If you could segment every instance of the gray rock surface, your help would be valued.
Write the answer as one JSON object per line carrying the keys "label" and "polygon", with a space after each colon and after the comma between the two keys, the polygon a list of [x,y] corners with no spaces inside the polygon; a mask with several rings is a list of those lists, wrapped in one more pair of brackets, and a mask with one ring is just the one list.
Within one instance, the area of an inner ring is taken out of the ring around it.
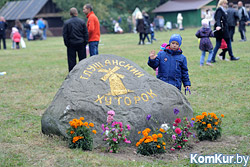
{"label": "gray rock surface", "polygon": [[103,139],[101,125],[106,123],[107,115],[107,111],[112,110],[116,112],[115,121],[121,121],[125,124],[131,124],[131,133],[129,139],[135,144],[140,138],[137,132],[143,130],[148,127],[157,126],[153,121],[147,121],[146,117],[149,114],[160,123],[172,123],[176,117],[173,112],[174,107],[180,110],[179,117],[187,117],[190,119],[193,115],[193,110],[186,98],[177,88],[160,80],[146,72],[135,63],[125,58],[113,55],[97,55],[83,60],[77,64],[69,74],[56,94],[52,102],[43,115],[41,120],[42,126],[42,132],[45,134],[52,134],[66,137],[66,131],[69,126],[69,121],[75,118],[85,117],[85,121],[94,123],[97,133],[94,137],[95,144],[101,143]]}

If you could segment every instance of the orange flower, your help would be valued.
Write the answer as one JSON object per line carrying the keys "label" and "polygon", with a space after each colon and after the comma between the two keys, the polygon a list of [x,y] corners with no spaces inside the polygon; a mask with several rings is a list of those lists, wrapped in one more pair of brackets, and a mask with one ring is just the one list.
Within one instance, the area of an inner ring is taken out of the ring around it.
{"label": "orange flower", "polygon": [[75,131],[70,131],[70,134],[73,134],[74,132]]}
{"label": "orange flower", "polygon": [[205,131],[207,131],[207,128],[204,128]]}
{"label": "orange flower", "polygon": [[84,122],[84,126],[88,127],[86,126],[88,126],[88,122]]}
{"label": "orange flower", "polygon": [[164,143],[163,141],[162,145],[166,145],[165,141]]}
{"label": "orange flower", "polygon": [[220,116],[224,118],[224,114],[220,114],[222,115]]}
{"label": "orange flower", "polygon": [[216,125],[218,125],[218,122],[213,123]]}
{"label": "orange flower", "polygon": [[84,117],[80,117],[80,120],[84,120]]}
{"label": "orange flower", "polygon": [[164,151],[166,149],[165,145],[164,147],[163,145]]}
{"label": "orange flower", "polygon": [[92,130],[93,133],[96,134],[96,130]]}
{"label": "orange flower", "polygon": [[152,130],[148,128],[147,128],[144,130],[148,133]]}
{"label": "orange flower", "polygon": [[202,122],[202,124],[206,124],[206,122]]}
{"label": "orange flower", "polygon": [[195,121],[195,118],[191,118],[192,121]]}
{"label": "orange flower", "polygon": [[143,132],[143,136],[146,137],[148,136],[148,133],[147,132]]}
{"label": "orange flower", "polygon": [[167,132],[163,129],[161,127],[159,131],[163,133]]}
{"label": "orange flower", "polygon": [[138,134],[141,134],[141,131],[138,131]]}
{"label": "orange flower", "polygon": [[138,141],[136,144],[136,146],[137,148],[140,144]]}
{"label": "orange flower", "polygon": [[90,128],[91,127],[94,127],[94,124],[93,123],[89,123]]}
{"label": "orange flower", "polygon": [[207,113],[205,112],[203,112],[202,115],[207,116]]}
{"label": "orange flower", "polygon": [[207,128],[212,128],[211,124],[207,124]]}
{"label": "orange flower", "polygon": [[154,134],[152,135],[153,139],[157,139],[158,137],[158,135],[156,134]]}
{"label": "orange flower", "polygon": [[159,145],[157,145],[157,148],[161,148],[161,146]]}
{"label": "orange flower", "polygon": [[217,130],[216,126],[214,129],[215,130]]}
{"label": "orange flower", "polygon": [[163,136],[160,132],[158,135],[159,138],[162,138]]}

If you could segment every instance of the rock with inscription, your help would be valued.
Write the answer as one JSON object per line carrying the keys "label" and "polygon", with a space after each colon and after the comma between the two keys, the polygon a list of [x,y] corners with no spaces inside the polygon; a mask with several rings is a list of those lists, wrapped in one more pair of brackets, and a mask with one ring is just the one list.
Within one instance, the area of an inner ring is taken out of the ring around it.
{"label": "rock with inscription", "polygon": [[176,117],[173,112],[173,109],[176,108],[180,110],[179,117],[187,117],[190,119],[193,115],[193,111],[189,103],[183,94],[175,87],[160,80],[146,72],[135,63],[122,57],[111,55],[98,55],[83,60],[77,64],[69,74],[56,94],[52,102],[43,115],[41,120],[42,126],[42,132],[45,134],[53,134],[67,137],[66,131],[69,126],[69,121],[76,118],[84,117],[87,122],[94,122],[97,133],[94,138],[95,144],[100,144],[103,138],[101,125],[106,123],[107,115],[107,111],[114,110],[116,113],[114,117],[116,121],[121,121],[125,124],[131,125],[131,133],[129,138],[134,144],[140,137],[137,132],[149,127],[159,126],[151,120],[149,122],[146,118],[149,114],[160,123],[172,123]]}

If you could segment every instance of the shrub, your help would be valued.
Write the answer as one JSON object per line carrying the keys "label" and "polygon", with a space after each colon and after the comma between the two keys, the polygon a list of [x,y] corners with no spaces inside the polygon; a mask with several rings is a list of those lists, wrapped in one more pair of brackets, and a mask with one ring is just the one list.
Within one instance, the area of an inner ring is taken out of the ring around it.
{"label": "shrub", "polygon": [[[70,126],[70,127],[67,131],[68,137],[69,135],[68,142],[69,148],[73,149],[74,148],[80,148],[84,150],[92,150],[93,146],[93,137],[91,136],[91,132],[90,128],[93,128],[95,124],[86,122],[83,123],[84,117],[80,117],[80,119],[73,119],[73,120],[69,122]],[[92,130],[92,133],[96,134],[96,130]]]}
{"label": "shrub", "polygon": [[209,113],[203,112],[202,115],[195,116],[197,117],[191,119],[195,121],[195,123],[194,123],[198,139],[202,141],[203,140],[211,140],[211,141],[215,140],[220,137],[221,137],[222,129],[221,127],[222,119],[224,116],[222,113],[221,118],[217,117],[215,113]]}

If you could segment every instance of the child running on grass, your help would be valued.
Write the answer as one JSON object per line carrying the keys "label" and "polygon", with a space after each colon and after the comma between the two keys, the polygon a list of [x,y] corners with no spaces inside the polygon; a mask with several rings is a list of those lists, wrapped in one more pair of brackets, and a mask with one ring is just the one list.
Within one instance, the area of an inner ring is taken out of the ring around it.
{"label": "child running on grass", "polygon": [[213,37],[214,35],[212,31],[209,27],[209,23],[207,19],[203,19],[202,22],[202,26],[195,34],[197,38],[200,38],[199,50],[200,49],[202,53],[200,59],[200,66],[202,66],[204,65],[204,61],[206,53],[207,52],[209,52],[208,58],[206,64],[210,66],[212,66],[211,62],[213,51],[213,46],[209,38],[209,37]]}
{"label": "child running on grass", "polygon": [[180,47],[182,43],[182,37],[178,34],[174,34],[170,37],[169,44],[167,47],[163,50],[165,51],[160,51],[156,56],[155,51],[151,51],[149,57],[148,64],[151,68],[156,69],[158,66],[158,73],[157,78],[165,82],[173,85],[179,89],[180,90],[181,90],[182,82],[186,90],[190,89],[191,83],[189,79],[189,77],[186,57],[182,54],[182,50],[178,47]]}

